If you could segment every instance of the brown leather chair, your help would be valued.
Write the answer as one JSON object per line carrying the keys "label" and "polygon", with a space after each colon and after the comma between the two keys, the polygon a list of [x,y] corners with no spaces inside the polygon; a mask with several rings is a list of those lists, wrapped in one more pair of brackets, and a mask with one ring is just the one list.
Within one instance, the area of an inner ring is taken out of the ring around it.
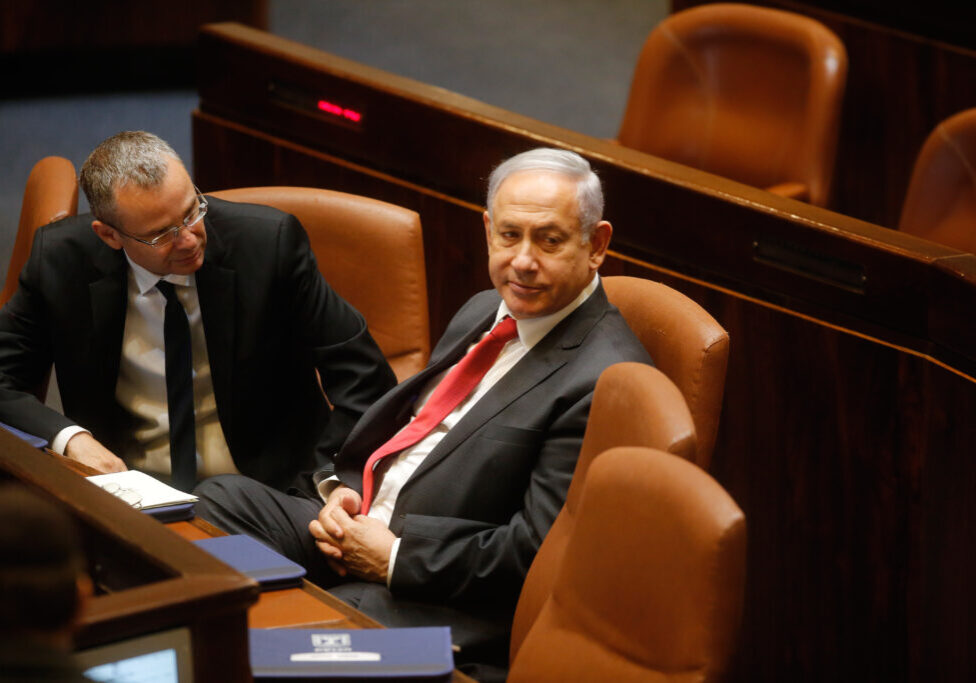
{"label": "brown leather chair", "polygon": [[25,189],[18,228],[13,247],[4,287],[0,295],[0,306],[6,303],[16,291],[20,272],[28,258],[36,230],[43,225],[77,213],[78,197],[78,182],[72,162],[64,157],[48,156],[37,162],[29,175]]}
{"label": "brown leather chair", "polygon": [[939,124],[926,140],[915,162],[900,219],[899,230],[970,253],[976,253],[976,108],[958,113]]}
{"label": "brown leather chair", "polygon": [[845,47],[831,31],[813,19],[783,11],[738,4],[708,4],[667,16],[650,34],[639,57],[618,139],[623,145],[774,192],[820,205],[826,205],[832,176],[847,64]]}
{"label": "brown leather chair", "polygon": [[658,369],[639,363],[620,363],[605,369],[597,382],[583,443],[565,503],[543,542],[528,572],[519,599],[512,627],[510,659],[514,659],[525,636],[551,592],[555,578],[564,560],[567,545],[578,516],[579,501],[591,463],[600,453],[617,446],[641,446],[666,451],[693,461],[696,452],[694,423],[679,389]]}
{"label": "brown leather chair", "polygon": [[646,279],[622,276],[610,276],[601,279],[609,300],[617,307],[650,354],[656,366],[674,382],[684,396],[694,420],[697,437],[697,452],[692,460],[704,469],[708,469],[717,434],[729,353],[729,338],[727,332],[698,304],[683,294],[663,284]]}
{"label": "brown leather chair", "polygon": [[728,494],[700,468],[672,455],[650,449],[629,447],[610,450],[596,458],[584,483],[576,522],[552,591],[512,663],[508,683],[560,681],[613,681],[617,683],[656,681],[714,681],[728,666],[740,623],[744,591],[746,535],[744,515]]}
{"label": "brown leather chair", "polygon": [[208,194],[227,200],[268,205],[295,215],[306,229],[321,272],[332,288],[363,315],[373,336],[400,381],[418,372],[426,365],[430,350],[427,293],[422,231],[418,214],[407,209],[374,199],[323,189],[296,187],[255,187],[219,191]]}

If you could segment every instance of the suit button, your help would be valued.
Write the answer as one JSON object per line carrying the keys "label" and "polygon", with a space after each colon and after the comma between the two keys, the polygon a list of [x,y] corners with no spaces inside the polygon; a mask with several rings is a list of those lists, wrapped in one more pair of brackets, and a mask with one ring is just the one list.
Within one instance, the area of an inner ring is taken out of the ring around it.
{"label": "suit button", "polygon": [[406,514],[402,513],[398,516],[402,519],[404,519],[406,518]]}

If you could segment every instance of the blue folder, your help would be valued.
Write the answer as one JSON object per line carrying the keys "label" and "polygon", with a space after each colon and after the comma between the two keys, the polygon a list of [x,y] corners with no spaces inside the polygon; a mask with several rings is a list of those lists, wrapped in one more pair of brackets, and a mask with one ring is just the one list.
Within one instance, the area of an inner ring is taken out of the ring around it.
{"label": "blue folder", "polygon": [[450,681],[454,666],[449,626],[433,627],[347,630],[312,629],[249,629],[250,661],[255,681],[315,680],[352,683],[367,680],[409,683]]}
{"label": "blue folder", "polygon": [[48,445],[48,441],[40,437],[23,431],[6,424],[7,423],[0,422],[0,427],[6,430],[36,448],[43,448]]}
{"label": "blue folder", "polygon": [[300,585],[302,579],[306,573],[305,569],[254,539],[245,535],[230,535],[197,540],[193,542],[233,568],[258,582],[263,590],[272,590]]}
{"label": "blue folder", "polygon": [[194,507],[195,503],[189,502],[171,505],[142,509],[143,512],[153,517],[163,523],[169,523],[179,521],[191,520],[195,515]]}

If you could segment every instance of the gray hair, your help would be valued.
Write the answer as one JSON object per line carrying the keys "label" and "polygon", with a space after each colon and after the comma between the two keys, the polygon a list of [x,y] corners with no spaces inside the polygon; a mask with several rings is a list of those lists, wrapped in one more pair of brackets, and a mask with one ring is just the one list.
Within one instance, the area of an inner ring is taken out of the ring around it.
{"label": "gray hair", "polygon": [[504,161],[493,170],[489,177],[487,200],[488,215],[491,219],[494,201],[500,186],[511,175],[525,171],[545,171],[560,174],[576,180],[577,189],[578,216],[584,243],[588,242],[596,225],[602,218],[604,203],[603,193],[600,181],[587,160],[575,152],[552,148],[537,148],[516,155]]}
{"label": "gray hair", "polygon": [[179,161],[179,157],[170,145],[156,135],[143,131],[124,131],[113,136],[100,143],[87,158],[80,171],[80,184],[88,200],[92,214],[98,219],[113,225],[117,224],[115,192],[122,187],[133,182],[138,188],[148,189],[158,187],[166,177],[169,160],[174,159]]}

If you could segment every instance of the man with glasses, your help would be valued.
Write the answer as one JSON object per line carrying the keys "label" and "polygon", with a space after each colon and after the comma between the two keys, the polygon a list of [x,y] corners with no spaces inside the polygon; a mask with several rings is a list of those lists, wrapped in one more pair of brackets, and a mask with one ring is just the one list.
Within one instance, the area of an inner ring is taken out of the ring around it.
{"label": "man with glasses", "polygon": [[[298,473],[325,465],[365,409],[395,383],[395,377],[369,333],[362,316],[331,290],[320,274],[305,233],[297,218],[267,207],[229,202],[201,195],[170,145],[146,132],[122,132],[98,145],[83,166],[79,177],[93,215],[68,218],[39,230],[17,292],[0,314],[0,421],[48,440],[52,450],[106,472],[135,467],[167,479],[186,491],[207,475],[241,472],[281,490],[290,485]],[[40,385],[53,361],[65,414],[44,406],[31,392]]]}

